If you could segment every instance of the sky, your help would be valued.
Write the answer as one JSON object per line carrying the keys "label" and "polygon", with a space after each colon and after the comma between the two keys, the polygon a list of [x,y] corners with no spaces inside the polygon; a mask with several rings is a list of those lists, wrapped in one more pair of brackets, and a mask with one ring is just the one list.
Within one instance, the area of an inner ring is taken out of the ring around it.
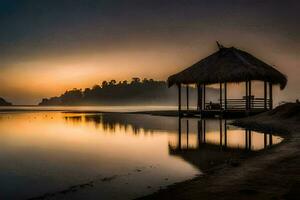
{"label": "sky", "polygon": [[26,0],[0,0],[0,96],[16,104],[37,104],[44,97],[58,96],[68,89],[91,87],[96,84],[100,84],[104,80],[129,80],[133,77],[142,77],[166,80],[171,75],[189,66],[217,50],[216,40],[227,46],[233,46],[246,51],[274,66],[288,77],[288,85],[284,90],[275,92],[277,100],[293,101],[299,97],[300,91],[300,36],[300,28],[299,24],[300,14],[300,1],[252,0],[180,0],[176,1],[164,0],[101,0],[97,1],[89,0],[82,1],[50,0],[36,1]]}

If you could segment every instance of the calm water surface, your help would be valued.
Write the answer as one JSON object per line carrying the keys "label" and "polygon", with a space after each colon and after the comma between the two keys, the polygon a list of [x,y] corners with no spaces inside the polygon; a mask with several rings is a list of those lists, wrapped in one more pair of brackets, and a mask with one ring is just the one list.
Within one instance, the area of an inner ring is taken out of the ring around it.
{"label": "calm water surface", "polygon": [[226,121],[212,120],[200,121],[196,119],[183,119],[133,114],[75,114],[56,112],[22,112],[6,113],[2,112],[0,116],[0,199],[27,199],[37,197],[59,199],[130,199],[151,193],[170,184],[191,178],[200,173],[213,162],[217,162],[240,152],[263,149],[283,141],[280,137],[241,129],[228,125]]}
{"label": "calm water surface", "polygon": [[30,111],[34,110],[39,111],[43,110],[44,111],[51,111],[55,110],[64,111],[95,111],[116,112],[127,112],[142,111],[163,110],[176,110],[178,106],[141,106],[143,105],[139,106],[134,105],[132,106],[2,106],[1,105],[0,110],[4,111],[7,110],[25,110]]}

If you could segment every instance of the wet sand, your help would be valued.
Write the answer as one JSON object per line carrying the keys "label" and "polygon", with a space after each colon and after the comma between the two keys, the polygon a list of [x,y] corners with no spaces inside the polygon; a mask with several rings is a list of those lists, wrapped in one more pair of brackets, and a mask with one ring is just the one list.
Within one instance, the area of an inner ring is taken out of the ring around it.
{"label": "wet sand", "polygon": [[139,199],[298,199],[300,184],[300,122],[300,104],[287,104],[269,112],[235,121],[233,124],[262,131],[271,132],[285,137],[284,142],[275,147],[257,153],[250,156],[239,158],[233,162],[229,162],[215,167],[208,171],[203,175],[181,183],[174,184],[151,195]]}

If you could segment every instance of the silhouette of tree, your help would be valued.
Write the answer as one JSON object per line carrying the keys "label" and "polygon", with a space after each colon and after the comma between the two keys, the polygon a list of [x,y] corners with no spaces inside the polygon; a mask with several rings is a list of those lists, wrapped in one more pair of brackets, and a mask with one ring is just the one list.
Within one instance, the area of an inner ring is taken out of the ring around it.
{"label": "silhouette of tree", "polygon": [[132,79],[132,83],[140,83],[140,78],[137,77],[133,77]]}
{"label": "silhouette of tree", "polygon": [[103,81],[101,85],[102,88],[104,88],[108,86],[108,85],[107,81]]}
{"label": "silhouette of tree", "polygon": [[116,80],[112,80],[109,82],[109,86],[113,86],[116,85]]}
{"label": "silhouette of tree", "polygon": [[[44,98],[38,105],[109,105],[148,104],[146,105],[152,104],[159,105],[157,104],[177,105],[177,89],[174,87],[168,89],[166,81],[156,81],[152,79],[141,79],[137,77],[134,77],[129,84],[127,80],[117,82],[116,80],[104,81],[101,84],[101,88],[99,85],[95,85],[91,88],[85,88],[84,90],[75,88],[67,91],[63,94],[58,97]],[[191,95],[196,94],[195,88],[190,88]]]}

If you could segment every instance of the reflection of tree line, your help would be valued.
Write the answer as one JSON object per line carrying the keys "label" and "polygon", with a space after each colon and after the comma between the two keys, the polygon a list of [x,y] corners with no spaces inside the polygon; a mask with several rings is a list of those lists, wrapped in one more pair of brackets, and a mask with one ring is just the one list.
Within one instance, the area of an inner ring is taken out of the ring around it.
{"label": "reflection of tree line", "polygon": [[[44,98],[39,105],[87,105],[91,104],[106,105],[135,104],[139,103],[156,104],[158,103],[166,105],[176,105],[177,101],[177,92],[176,88],[168,88],[166,81],[156,81],[152,79],[143,79],[142,81],[138,78],[133,78],[131,82],[125,81],[116,82],[115,80],[107,81],[103,81],[101,85],[96,85],[91,88],[87,88],[83,90],[74,88],[74,89],[66,91],[66,92],[58,97]],[[196,94],[195,88],[191,88],[190,92]]]}
{"label": "reflection of tree line", "polygon": [[147,115],[129,114],[96,114],[94,115],[67,116],[64,117],[66,121],[70,121],[74,123],[78,123],[79,124],[83,122],[93,123],[96,128],[102,127],[103,130],[106,131],[114,132],[116,129],[118,127],[126,132],[132,131],[134,134],[138,134],[142,132],[147,133],[152,133],[155,131],[176,131],[176,127],[177,122],[175,118],[170,118],[164,117],[163,121],[160,117],[155,117]]}
{"label": "reflection of tree line", "polygon": [[[169,149],[172,151],[188,150],[190,148],[189,145],[189,133],[190,135],[189,126],[189,121],[188,119],[184,120],[186,121],[186,145],[184,148],[182,145],[182,123],[183,119],[179,118],[178,119],[178,143],[176,147],[169,145]],[[197,141],[198,145],[197,148],[199,149],[202,147],[208,146],[212,145],[215,146],[217,145],[210,144],[207,142],[206,135],[207,130],[206,129],[206,120],[202,119],[197,121]],[[219,146],[219,149],[228,149],[227,142],[228,137],[227,133],[228,127],[227,120],[225,119],[219,119],[219,130],[220,134],[219,138],[220,138],[218,146]],[[252,144],[252,137],[251,130],[249,129],[245,129],[245,135],[244,133],[245,139],[245,145],[243,149],[247,150],[251,150]],[[268,134],[264,133],[264,149],[273,145],[272,134]]]}

